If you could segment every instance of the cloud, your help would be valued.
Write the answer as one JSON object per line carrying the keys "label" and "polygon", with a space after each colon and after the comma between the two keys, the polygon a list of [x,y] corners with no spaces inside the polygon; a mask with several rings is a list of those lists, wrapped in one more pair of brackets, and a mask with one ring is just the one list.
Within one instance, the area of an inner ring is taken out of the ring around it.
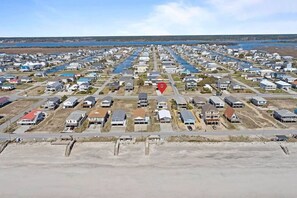
{"label": "cloud", "polygon": [[[199,4],[199,1],[192,1],[190,4],[189,1],[177,1],[156,5],[151,12],[144,18],[133,22],[127,23],[126,27],[117,32],[125,35],[166,35],[175,34],[179,35],[216,34],[233,34],[256,33],[297,33],[297,10],[295,9],[297,6],[297,1],[289,0],[211,0],[206,0]],[[289,15],[294,17],[290,19],[284,19]],[[285,25],[290,25],[286,29]],[[280,17],[277,15],[283,15]]]}
{"label": "cloud", "polygon": [[213,15],[207,10],[197,6],[188,5],[182,2],[170,2],[172,3],[163,4],[155,6],[153,10],[146,19],[142,20],[142,21],[130,24],[126,30],[121,33],[131,34],[148,35],[165,35],[172,34],[173,31],[176,34],[183,34],[184,31],[188,34],[196,34],[198,30],[200,32],[204,31],[201,27],[207,22],[214,20]]}

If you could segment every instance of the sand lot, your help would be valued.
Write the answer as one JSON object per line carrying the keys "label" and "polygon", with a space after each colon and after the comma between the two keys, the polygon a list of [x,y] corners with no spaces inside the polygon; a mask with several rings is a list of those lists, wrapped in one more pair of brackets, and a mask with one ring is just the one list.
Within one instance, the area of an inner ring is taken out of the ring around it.
{"label": "sand lot", "polygon": [[295,181],[297,170],[296,166],[297,158],[297,144],[287,143],[291,155],[285,156],[277,143],[167,143],[159,146],[155,145],[151,147],[151,152],[149,156],[144,156],[144,143],[122,146],[118,157],[113,156],[113,143],[77,143],[74,147],[70,158],[63,157],[65,146],[53,146],[48,143],[34,143],[36,144],[9,145],[0,156],[0,166],[1,198],[8,197],[112,197],[160,197],[165,198],[198,197],[296,197],[297,191]]}

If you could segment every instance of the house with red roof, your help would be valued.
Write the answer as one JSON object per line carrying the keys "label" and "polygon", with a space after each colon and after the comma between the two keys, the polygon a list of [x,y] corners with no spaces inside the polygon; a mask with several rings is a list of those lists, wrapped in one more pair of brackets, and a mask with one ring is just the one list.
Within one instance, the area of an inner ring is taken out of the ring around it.
{"label": "house with red roof", "polygon": [[42,121],[43,120],[45,116],[43,112],[39,110],[33,110],[29,112],[22,117],[17,123],[21,125],[35,125]]}
{"label": "house with red roof", "polygon": [[224,116],[229,122],[234,123],[239,123],[240,121],[239,117],[235,114],[235,111],[232,107],[228,106],[225,111],[224,114]]}

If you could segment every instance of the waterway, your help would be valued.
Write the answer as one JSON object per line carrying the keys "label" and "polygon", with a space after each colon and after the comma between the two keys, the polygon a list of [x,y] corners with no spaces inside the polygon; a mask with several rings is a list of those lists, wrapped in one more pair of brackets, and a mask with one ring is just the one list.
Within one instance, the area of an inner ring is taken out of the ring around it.
{"label": "waterway", "polygon": [[219,44],[220,43],[225,44],[229,43],[228,48],[242,48],[246,50],[255,49],[263,47],[290,47],[297,48],[297,42],[290,42],[275,40],[268,40],[246,41],[220,41],[216,40],[212,41],[192,40],[179,40],[177,41],[126,41],[128,42],[120,41],[91,41],[69,42],[31,42],[9,43],[0,43],[0,48],[28,47],[75,47],[96,46],[100,47],[109,46],[134,46],[157,45],[177,45],[186,44],[191,45],[195,44],[208,43],[210,44],[215,43]]}
{"label": "waterway", "polygon": [[131,55],[121,63],[115,67],[114,71],[113,72],[113,73],[118,74],[131,67],[132,67],[132,65],[135,60],[138,56],[142,49],[143,48],[137,48],[133,53],[132,55]]}
{"label": "waterway", "polygon": [[192,73],[199,73],[199,69],[198,69],[194,66],[190,64],[179,55],[175,53],[172,49],[168,48],[166,48],[166,49],[172,56],[177,62],[180,65],[185,69],[191,72]]}

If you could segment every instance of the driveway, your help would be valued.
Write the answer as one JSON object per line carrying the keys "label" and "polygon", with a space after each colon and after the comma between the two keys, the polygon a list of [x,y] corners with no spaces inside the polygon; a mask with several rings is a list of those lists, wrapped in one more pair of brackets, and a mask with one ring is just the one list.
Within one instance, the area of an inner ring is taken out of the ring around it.
{"label": "driveway", "polygon": [[100,125],[96,125],[92,124],[93,125],[89,125],[91,126],[85,130],[84,133],[101,133],[101,126]]}
{"label": "driveway", "polygon": [[172,124],[170,123],[160,123],[160,132],[169,132],[173,131]]}
{"label": "driveway", "polygon": [[125,133],[126,127],[116,126],[112,126],[110,130],[110,132],[121,132]]}

